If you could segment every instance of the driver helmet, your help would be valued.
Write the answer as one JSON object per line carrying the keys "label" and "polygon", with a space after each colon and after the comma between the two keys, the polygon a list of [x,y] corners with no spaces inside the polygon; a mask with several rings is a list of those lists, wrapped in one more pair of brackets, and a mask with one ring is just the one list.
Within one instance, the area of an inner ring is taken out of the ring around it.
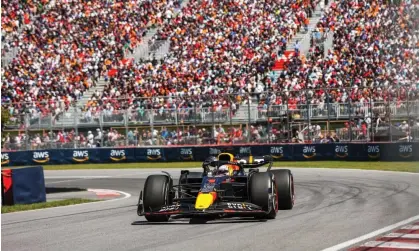
{"label": "driver helmet", "polygon": [[218,168],[216,172],[217,175],[225,175],[232,176],[234,171],[234,168],[230,165],[222,165],[219,167]]}

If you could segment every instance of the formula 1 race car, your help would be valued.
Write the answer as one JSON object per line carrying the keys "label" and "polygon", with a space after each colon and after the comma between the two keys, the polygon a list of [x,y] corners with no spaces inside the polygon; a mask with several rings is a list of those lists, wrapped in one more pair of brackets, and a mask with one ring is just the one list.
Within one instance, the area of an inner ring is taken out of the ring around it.
{"label": "formula 1 race car", "polygon": [[[204,222],[220,218],[235,217],[250,217],[258,219],[274,219],[279,209],[288,210],[293,208],[295,195],[293,175],[289,169],[270,170],[273,164],[271,156],[257,157],[253,156],[237,159],[230,153],[222,153],[215,157],[211,157],[203,162],[203,172],[191,172],[187,170],[181,170],[178,186],[173,184],[173,179],[169,173],[165,172],[159,175],[151,175],[146,179],[144,190],[140,192],[137,214],[146,218],[150,222],[165,222],[171,218],[189,218],[193,221]],[[257,168],[269,164],[265,173]]]}

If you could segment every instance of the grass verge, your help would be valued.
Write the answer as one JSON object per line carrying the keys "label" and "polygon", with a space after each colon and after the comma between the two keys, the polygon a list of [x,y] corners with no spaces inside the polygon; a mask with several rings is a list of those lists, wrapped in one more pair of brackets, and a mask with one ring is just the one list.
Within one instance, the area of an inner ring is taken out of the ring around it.
{"label": "grass verge", "polygon": [[[419,172],[419,162],[378,162],[369,161],[371,162],[351,161],[285,161],[283,162],[275,162],[273,167],[290,167],[313,168],[338,168],[353,169],[376,170],[394,171],[413,172]],[[186,168],[200,167],[203,162],[158,162],[156,163],[121,163],[99,164],[86,164],[64,165],[44,165],[44,170],[59,170],[82,169],[101,169],[144,168],[154,168],[158,169],[169,168]]]}
{"label": "grass verge", "polygon": [[1,212],[2,214],[15,212],[22,211],[26,211],[31,210],[48,208],[55,207],[72,205],[84,203],[94,202],[98,200],[85,199],[77,198],[72,198],[74,199],[70,199],[55,201],[53,201],[41,203],[27,204],[23,204],[8,206],[2,206],[1,208]]}

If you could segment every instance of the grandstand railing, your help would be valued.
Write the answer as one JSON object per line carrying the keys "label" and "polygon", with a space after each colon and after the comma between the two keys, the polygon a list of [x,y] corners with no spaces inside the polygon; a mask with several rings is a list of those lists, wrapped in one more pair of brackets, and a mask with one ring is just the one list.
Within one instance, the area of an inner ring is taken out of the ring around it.
{"label": "grandstand railing", "polygon": [[[76,104],[66,107],[60,107],[62,112],[56,114],[36,112],[28,110],[24,113],[10,114],[10,119],[2,126],[14,136],[19,133],[26,135],[25,139],[20,139],[20,143],[2,141],[2,147],[13,149],[94,147],[99,146],[105,147],[124,146],[186,144],[184,145],[206,144],[275,143],[296,142],[322,142],[329,136],[335,135],[342,141],[377,141],[380,136],[383,141],[395,141],[402,140],[415,141],[419,140],[419,130],[414,126],[419,120],[419,100],[391,102],[381,102],[361,103],[353,102],[341,103],[297,104],[268,105],[264,103],[263,97],[258,96],[253,102],[241,101],[233,111],[232,104],[221,107],[202,107],[194,106],[190,107],[149,109],[142,107],[134,107],[129,109],[113,110],[106,109],[90,110],[83,106]],[[120,134],[117,140],[107,140],[105,137],[90,144],[86,140],[81,142],[70,139],[63,143],[57,142],[56,135],[59,131],[74,131],[74,135],[86,134],[90,129],[95,133],[96,129],[103,130],[116,129]],[[41,139],[45,133],[51,133],[48,141],[41,144],[34,143],[34,138],[36,133],[41,133]],[[169,128],[172,133],[183,132],[183,136],[160,137],[163,126]],[[135,137],[129,136],[129,130],[140,130],[158,131],[150,135],[145,136],[139,131]],[[191,126],[196,127],[196,131],[205,129],[205,134],[185,135],[185,131]],[[243,130],[242,136],[237,137],[228,131],[233,128]],[[320,125],[323,133],[319,134],[310,129],[310,125]],[[225,133],[218,133],[217,128],[221,126],[225,129]],[[232,95],[228,100],[235,102],[237,97]],[[353,125],[348,127],[342,126],[345,122]],[[403,123],[411,125],[406,128]]]}

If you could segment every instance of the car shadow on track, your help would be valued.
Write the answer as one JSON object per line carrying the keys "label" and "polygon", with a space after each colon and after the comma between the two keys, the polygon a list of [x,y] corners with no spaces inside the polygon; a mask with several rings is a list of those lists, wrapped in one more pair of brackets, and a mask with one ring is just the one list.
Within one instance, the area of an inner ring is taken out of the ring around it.
{"label": "car shadow on track", "polygon": [[205,222],[202,222],[190,221],[190,219],[178,219],[174,220],[170,220],[169,222],[149,222],[145,220],[143,221],[135,221],[130,224],[133,225],[183,225],[198,224],[196,225],[203,224],[223,224],[244,223],[266,222],[268,220],[250,219],[245,219],[219,220],[213,220]]}

